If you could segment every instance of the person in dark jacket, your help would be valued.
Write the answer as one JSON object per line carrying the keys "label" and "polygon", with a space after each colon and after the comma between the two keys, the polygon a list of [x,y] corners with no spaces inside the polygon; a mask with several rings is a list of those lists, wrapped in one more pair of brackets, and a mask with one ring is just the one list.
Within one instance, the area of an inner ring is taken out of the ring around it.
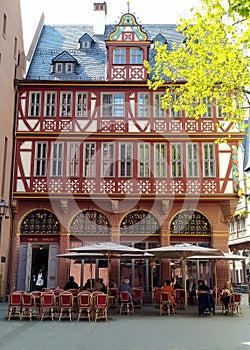
{"label": "person in dark jacket", "polygon": [[69,280],[66,284],[65,283],[64,290],[74,289],[78,289],[79,288],[78,284],[74,281],[74,277],[72,276],[71,277],[70,275]]}

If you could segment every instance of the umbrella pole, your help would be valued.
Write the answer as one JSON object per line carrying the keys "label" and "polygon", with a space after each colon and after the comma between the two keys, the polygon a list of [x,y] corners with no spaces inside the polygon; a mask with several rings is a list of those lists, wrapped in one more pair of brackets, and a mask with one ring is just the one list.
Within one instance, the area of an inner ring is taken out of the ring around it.
{"label": "umbrella pole", "polygon": [[108,267],[107,282],[107,294],[109,294],[109,287],[110,273],[110,254],[108,254]]}
{"label": "umbrella pole", "polygon": [[217,284],[217,262],[215,259],[214,264],[214,274],[215,282],[214,280],[215,284],[214,282],[215,286],[215,302],[217,306],[218,303],[218,297],[217,293],[218,295]]}
{"label": "umbrella pole", "polygon": [[187,295],[186,280],[186,258],[183,258],[183,269],[184,271],[183,276],[184,274],[183,281],[184,279],[183,283],[184,285],[185,299],[185,308],[187,304]]}
{"label": "umbrella pole", "polygon": [[90,273],[91,277],[90,284],[91,290],[93,287],[92,283],[93,275],[93,267],[92,263],[93,265],[93,260],[91,257],[90,262]]}

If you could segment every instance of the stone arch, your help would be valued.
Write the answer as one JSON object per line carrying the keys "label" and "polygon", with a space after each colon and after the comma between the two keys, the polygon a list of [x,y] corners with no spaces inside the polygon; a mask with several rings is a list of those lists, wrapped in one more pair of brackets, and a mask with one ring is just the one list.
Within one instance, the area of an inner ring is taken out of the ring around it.
{"label": "stone arch", "polygon": [[37,210],[33,210],[26,215],[25,215],[20,224],[20,234],[59,234],[60,232],[60,224],[58,219],[54,213],[48,210],[44,209],[35,209]]}
{"label": "stone arch", "polygon": [[120,224],[120,229],[121,235],[126,234],[140,234],[147,235],[160,234],[160,226],[159,222],[154,215],[153,216],[150,212],[143,210],[136,210],[127,214],[122,220]]}
{"label": "stone arch", "polygon": [[99,211],[90,209],[92,210],[86,210],[82,211],[75,216],[72,221],[70,225],[70,233],[74,235],[82,234],[87,235],[100,234],[109,235],[111,231],[111,228],[110,223],[108,219],[104,214]]}
{"label": "stone arch", "polygon": [[211,226],[207,218],[201,213],[197,211],[191,210],[184,210],[175,215],[170,224],[170,234],[181,235],[195,235],[199,236],[206,235],[211,235]]}

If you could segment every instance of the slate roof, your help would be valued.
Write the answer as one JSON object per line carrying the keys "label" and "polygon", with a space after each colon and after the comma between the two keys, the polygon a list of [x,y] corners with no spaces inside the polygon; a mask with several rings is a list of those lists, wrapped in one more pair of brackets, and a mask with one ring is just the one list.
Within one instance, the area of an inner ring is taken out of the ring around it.
{"label": "slate roof", "polygon": [[[26,80],[82,80],[86,81],[90,80],[103,81],[107,80],[107,53],[105,40],[109,40],[109,34],[115,30],[116,24],[106,24],[103,35],[95,35],[93,26],[87,25],[44,25],[27,72]],[[142,30],[147,33],[148,39],[154,43],[156,36],[160,34],[166,39],[168,43],[174,42],[178,43],[183,42],[184,38],[180,33],[176,32],[176,26],[173,24],[147,24],[140,26]],[[69,74],[59,74],[53,73],[51,64],[53,59],[62,53],[63,51],[68,52],[71,56],[75,58],[78,64],[76,70]],[[79,49],[79,39],[83,37],[85,33],[90,36],[93,40],[91,48]],[[149,55],[149,59],[152,64],[153,61],[153,43]]]}

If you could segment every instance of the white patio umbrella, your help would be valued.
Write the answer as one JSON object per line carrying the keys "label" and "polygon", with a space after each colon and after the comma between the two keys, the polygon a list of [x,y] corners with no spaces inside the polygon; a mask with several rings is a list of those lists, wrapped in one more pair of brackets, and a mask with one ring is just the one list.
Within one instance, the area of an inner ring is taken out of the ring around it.
{"label": "white patio umbrella", "polygon": [[184,264],[184,275],[183,282],[185,293],[185,304],[187,304],[186,278],[186,259],[194,255],[203,255],[210,256],[208,255],[219,256],[223,256],[223,252],[221,250],[213,248],[208,248],[190,244],[188,243],[181,243],[183,244],[179,244],[148,249],[146,251],[153,254],[158,258],[162,258],[176,260],[182,260]]}
{"label": "white patio umbrella", "polygon": [[249,259],[249,257],[241,256],[236,254],[225,252],[224,251],[223,256],[209,255],[195,255],[189,258],[189,260],[200,260],[204,259],[211,260],[214,262],[214,278],[215,298],[217,303],[217,296],[218,298],[217,291],[217,284],[218,286],[217,279],[217,262],[220,261],[236,261],[245,260]]}
{"label": "white patio umbrella", "polygon": [[145,253],[144,250],[124,245],[118,244],[111,242],[102,242],[92,245],[88,245],[69,249],[69,251],[77,253],[97,253],[102,255],[102,259],[106,257],[108,260],[108,274],[107,291],[109,288],[109,281],[110,263],[111,257],[115,257],[119,258],[122,254],[126,254],[129,256],[135,256],[139,254],[142,255]]}

